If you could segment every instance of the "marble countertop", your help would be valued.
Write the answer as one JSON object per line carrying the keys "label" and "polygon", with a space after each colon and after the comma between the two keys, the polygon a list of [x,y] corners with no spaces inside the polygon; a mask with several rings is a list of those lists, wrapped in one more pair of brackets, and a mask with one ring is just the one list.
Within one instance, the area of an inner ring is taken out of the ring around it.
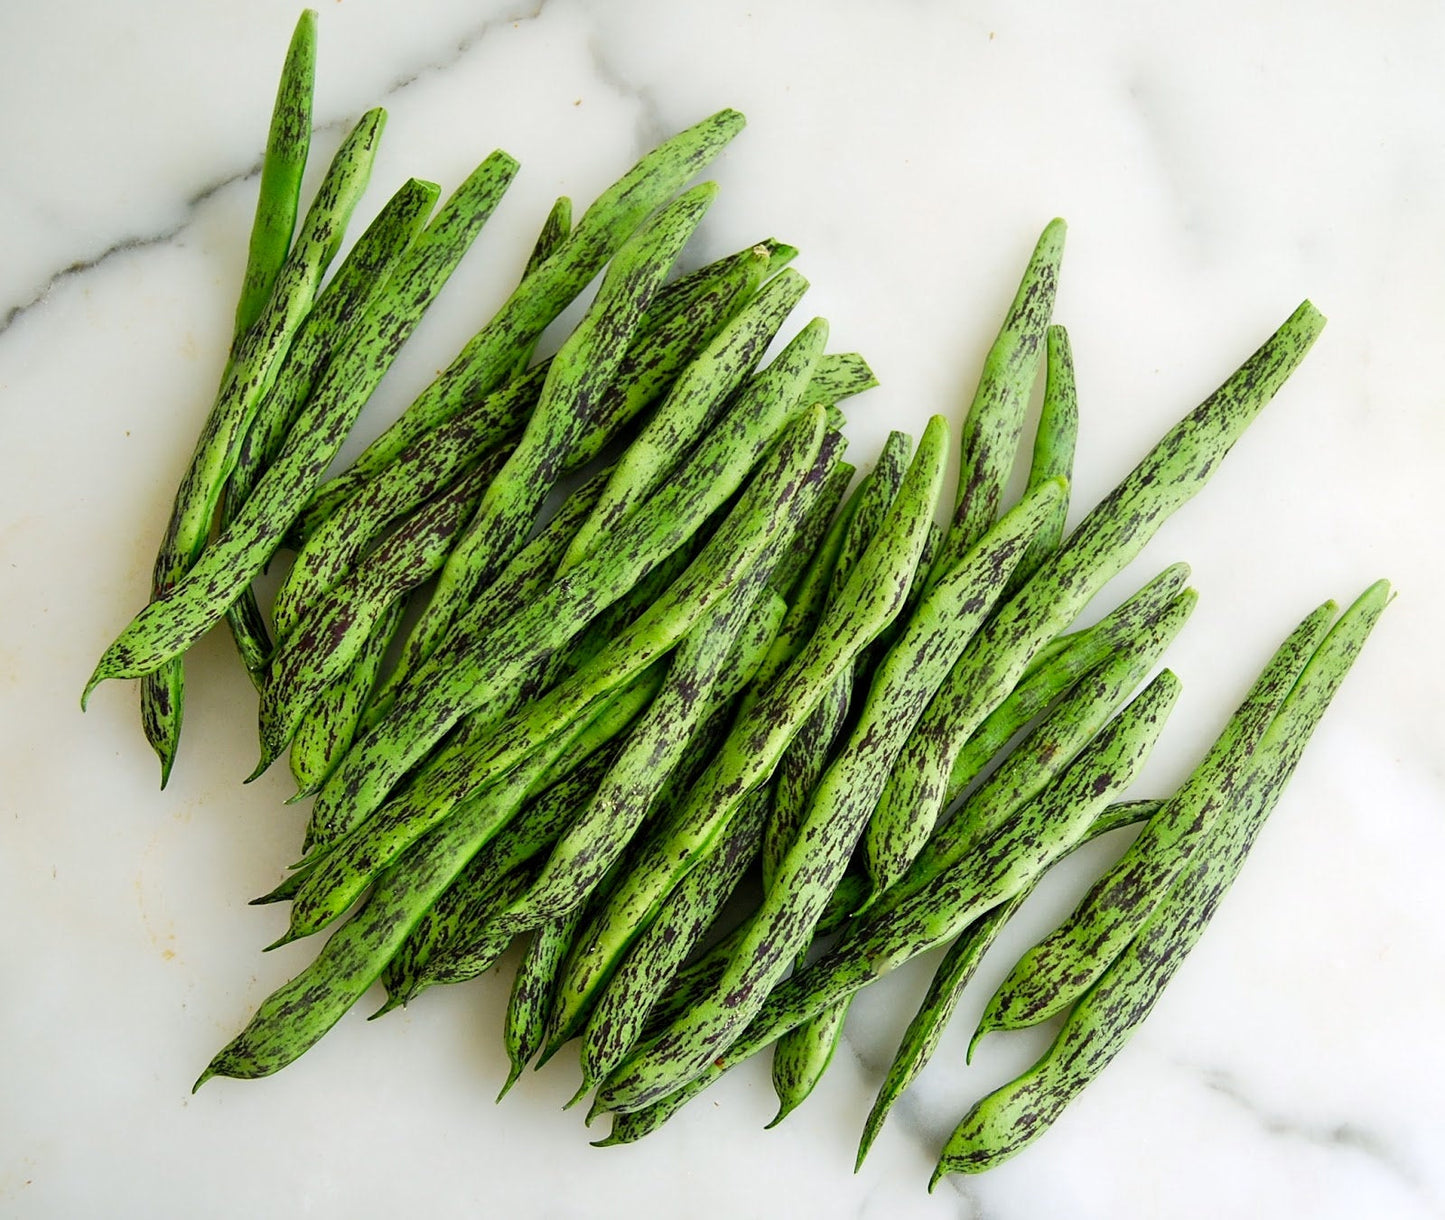
{"label": "marble countertop", "polygon": [[142,600],[171,495],[211,396],[229,333],[270,101],[296,4],[64,0],[0,9],[0,488],[0,912],[0,1032],[8,1098],[0,1110],[0,1215],[31,1217],[126,1216],[888,1217],[1445,1217],[1445,970],[1441,508],[1445,421],[1438,353],[1445,328],[1445,11],[1429,3],[1032,4],[680,3],[324,0],[315,147],[329,153],[347,122],[376,102],[392,116],[362,220],[411,173],[451,187],[494,146],[522,162],[513,190],[362,418],[360,438],[377,433],[500,302],[553,195],[587,201],[651,143],[723,105],[744,110],[751,124],[714,168],[722,191],[691,256],[701,260],[770,234],[794,243],[836,350],[863,350],[883,385],[850,407],[850,460],[866,467],[888,428],[918,429],[934,411],[958,421],[1035,234],[1055,214],[1071,224],[1058,307],[1077,354],[1083,420],[1074,503],[1087,507],[1307,295],[1332,319],[1314,352],[1199,498],[1176,515],[1111,594],[1180,558],[1192,563],[1201,605],[1168,657],[1186,691],[1138,791],[1163,793],[1185,773],[1279,639],[1309,607],[1389,576],[1400,591],[1214,924],[1130,1046],[1041,1142],[997,1171],[924,1190],[939,1146],[968,1104],[1037,1054],[1038,1039],[994,1037],[966,1069],[962,1051],[980,1006],[1018,952],[1066,911],[1108,849],[1051,878],[986,963],[945,1042],[855,1177],[852,1158],[862,1119],[935,960],[918,961],[861,997],[834,1065],[815,1095],[776,1131],[765,1065],[748,1064],[640,1146],[596,1151],[567,1099],[576,1069],[562,1056],[494,1106],[505,1065],[499,1034],[510,966],[368,1026],[359,1011],[280,1077],[188,1090],[198,1071],[268,992],[310,959],[305,943],[263,957],[285,910],[245,906],[295,854],[301,827],[280,767],[252,786],[254,695],[220,632],[192,653],[182,756],[163,794],[126,684],[103,688],[82,720],[76,699],[94,658]]}

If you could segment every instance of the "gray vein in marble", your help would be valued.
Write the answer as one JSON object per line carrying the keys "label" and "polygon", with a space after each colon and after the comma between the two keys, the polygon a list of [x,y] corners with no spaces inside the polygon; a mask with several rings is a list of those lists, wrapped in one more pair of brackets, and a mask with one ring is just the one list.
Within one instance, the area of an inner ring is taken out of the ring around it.
{"label": "gray vein in marble", "polygon": [[1189,236],[1199,248],[1198,253],[1207,253],[1208,237],[1194,201],[1196,193],[1187,182],[1188,176],[1179,162],[1178,149],[1192,147],[1191,142],[1177,131],[1168,111],[1166,98],[1157,81],[1141,70],[1126,81],[1125,90],[1178,213],[1180,232]]}
{"label": "gray vein in marble", "polygon": [[[9,305],[0,318],[0,338],[33,309],[43,303],[54,289],[67,281],[93,271],[118,256],[166,244],[182,234],[195,222],[206,205],[226,189],[258,177],[262,168],[259,155],[248,167],[220,175],[188,197],[183,204],[180,217],[172,224],[156,232],[120,237],[98,253],[74,259],[51,274],[25,300]],[[514,26],[540,17],[548,0],[536,0],[529,10],[487,18],[461,36],[449,54],[429,60],[394,77],[379,95],[376,104],[383,104],[419,82],[456,66],[495,29],[503,25]],[[347,130],[359,116],[350,115],[334,118],[316,126],[314,132],[322,134]]]}
{"label": "gray vein in marble", "polygon": [[1332,1151],[1359,1153],[1419,1198],[1432,1214],[1445,1217],[1445,1211],[1413,1169],[1398,1158],[1385,1140],[1375,1133],[1349,1122],[1333,1124],[1313,1124],[1285,1117],[1268,1110],[1248,1094],[1232,1074],[1220,1069],[1204,1069],[1199,1073],[1206,1087],[1235,1104],[1244,1111],[1269,1135],[1294,1138]]}
{"label": "gray vein in marble", "polygon": [[621,98],[635,102],[639,108],[634,132],[635,154],[640,156],[663,140],[671,131],[654,93],[649,89],[632,81],[619,69],[607,50],[603,32],[595,32],[587,41],[587,49],[598,78]]}

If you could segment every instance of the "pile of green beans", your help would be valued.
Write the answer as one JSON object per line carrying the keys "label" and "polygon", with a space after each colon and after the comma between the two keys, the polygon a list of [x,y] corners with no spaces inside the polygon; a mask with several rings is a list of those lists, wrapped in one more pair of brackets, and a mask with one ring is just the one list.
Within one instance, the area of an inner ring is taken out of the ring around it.
{"label": "pile of green beans", "polygon": [[[1091,838],[1136,825],[1138,834],[1059,928],[1024,954],[988,1005],[973,1039],[1062,1017],[1056,1041],[1028,1072],[974,1104],[941,1152],[936,1175],[983,1170],[1026,1147],[1118,1051],[1204,928],[1391,594],[1379,581],[1341,615],[1327,602],[1290,634],[1187,781],[1164,798],[1130,794],[1183,686],[1159,661],[1200,600],[1175,563],[1086,628],[1078,618],[1210,475],[1305,355],[1325,321],[1307,301],[1069,531],[1067,525],[1080,414],[1070,339],[1054,320],[1066,232],[1056,219],[1039,236],[958,431],[935,415],[917,439],[894,431],[862,476],[845,460],[845,401],[877,384],[859,354],[828,352],[825,319],[789,325],[808,288],[792,247],[770,238],[680,275],[686,247],[720,194],[715,182],[690,183],[744,126],[724,109],[649,151],[574,220],[565,196],[547,214],[516,289],[445,369],[346,471],[324,477],[359,413],[519,170],[496,151],[434,212],[437,186],[405,182],[327,278],[368,178],[386,116],[370,110],[345,138],[304,214],[298,200],[310,142],[317,19],[307,11],[296,25],[277,94],[235,328],[219,389],[178,490],[145,605],[102,654],[81,701],[107,678],[140,678],[143,727],[167,781],[177,757],[187,649],[224,619],[258,693],[259,773],[288,752],[299,799],[314,796],[300,856],[262,903],[290,903],[285,943],[328,932],[312,963],[270,996],[198,1079],[271,1075],[313,1046],[378,981],[387,989],[380,1014],[486,972],[516,940],[526,941],[506,1009],[503,1093],[576,1038],[589,1116],[611,1114],[610,1145],[644,1137],[730,1068],[772,1045],[778,1123],[800,1106],[829,1067],[857,991],[925,951],[948,947],[863,1124],[860,1164],[900,1095],[925,1068],[984,954],[1049,869]],[[537,340],[596,277],[600,287],[553,355],[537,359]],[[269,609],[258,600],[255,579],[286,550],[292,553]],[[1028,408],[1040,379],[1042,407],[1026,447]],[[1017,502],[1004,502],[1018,464],[1028,468]]]}

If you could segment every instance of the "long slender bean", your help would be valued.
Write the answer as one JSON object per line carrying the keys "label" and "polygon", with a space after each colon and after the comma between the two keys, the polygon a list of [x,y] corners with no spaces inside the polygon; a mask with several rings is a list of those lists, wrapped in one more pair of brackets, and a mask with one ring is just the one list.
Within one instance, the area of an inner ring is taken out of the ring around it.
{"label": "long slender bean", "polygon": [[[982,958],[1012,916],[1035,889],[1043,874],[968,926],[958,936],[935,971],[926,994],[904,1034],[894,1058],[867,1117],[858,1147],[855,1169],[860,1168],[895,1102],[929,1062]],[[1077,842],[1078,847],[1100,836],[1147,820],[1157,813],[1163,802],[1155,801],[1119,802],[1104,809]]]}
{"label": "long slender bean", "polygon": [[329,484],[325,495],[333,507],[423,434],[490,392],[513,372],[520,356],[586,286],[642,220],[710,162],[746,124],[741,113],[724,109],[670,138],[648,154],[589,206],[560,249],[522,280],[505,303],[404,413],[356,459],[347,471]]}
{"label": "long slender bean", "polygon": [[[441,646],[399,693],[388,718],[359,741],[319,795],[312,819],[324,835],[343,830],[375,809],[395,783],[460,717],[523,675],[538,656],[551,652],[689,537],[733,493],[792,410],[825,339],[826,323],[812,322],[755,381],[753,389],[706,438],[686,467],[619,528],[609,543],[555,581],[519,615],[474,638],[467,632],[476,612],[459,624],[455,640]],[[803,422],[787,451],[799,461],[790,471],[811,470],[821,442],[821,412],[812,412],[819,418],[811,433]],[[812,492],[826,471],[812,480],[792,474],[781,487]],[[677,622],[679,635],[692,624],[685,616]]]}
{"label": "long slender bean", "polygon": [[1302,622],[1277,651],[1199,765],[1119,861],[1096,882],[1061,926],[1025,953],[987,1004],[974,1039],[991,1030],[1025,1028],[1065,1009],[1092,984],[1135,934],[1189,863],[1197,844],[1206,841],[1211,827],[1239,797],[1253,770],[1262,742],[1301,673],[1323,639],[1339,607],[1328,601]]}
{"label": "long slender bean", "polygon": [[649,924],[659,905],[686,872],[711,851],[745,795],[770,779],[781,753],[831,685],[898,610],[909,584],[942,480],[948,437],[947,421],[935,416],[929,423],[885,523],[849,578],[842,596],[827,608],[816,633],[788,668],[750,707],[744,706],[718,758],[699,781],[665,833],[658,836],[584,935],[558,993],[558,1003],[569,1015],[562,1028],[584,1010],[632,939]]}
{"label": "long slender bean", "polygon": [[883,799],[895,818],[936,819],[958,752],[985,717],[1006,698],[1038,653],[1073,621],[1090,599],[1139,552],[1168,516],[1201,489],[1252,419],[1267,404],[1306,353],[1325,321],[1306,301],[1225,383],[1178,423],[1088,515],[1062,546],[980,632],[939,692],[898,762]]}
{"label": "long slender bean", "polygon": [[554,980],[583,916],[583,908],[569,915],[545,922],[536,928],[515,974],[504,1021],[504,1045],[510,1065],[508,1075],[497,1097],[498,1102],[506,1095],[541,1048],[547,1008],[550,1004]]}
{"label": "long slender bean", "polygon": [[954,511],[930,579],[935,582],[970,549],[996,519],[1007,479],[1012,469],[1054,302],[1066,231],[1064,222],[1056,218],[1045,227],[1036,245],[1000,331],[989,352],[962,429],[960,470]]}
{"label": "long slender bean", "polygon": [[[1046,377],[1043,401],[1035,435],[1028,482],[1031,487],[1056,477],[1072,480],[1078,428],[1078,401],[1071,347],[1065,327],[1053,324],[1046,331],[1045,356]],[[1014,573],[1010,592],[1024,585],[1044,559],[1058,550],[1064,539],[1068,508],[1067,499],[1056,511],[1054,518],[1036,540]]]}
{"label": "long slender bean", "polygon": [[1316,652],[1270,727],[1257,769],[1245,795],[1214,826],[1190,865],[1126,950],[1071,1010],[1053,1044],[1038,1062],[1019,1077],[986,1096],[969,1111],[944,1146],[930,1186],[948,1174],[981,1172],[1017,1153],[1042,1134],[1076,1095],[1107,1066],[1146,1016],[1210,921],[1297,765],[1308,740],[1391,596],[1384,581],[1371,586],[1342,616]]}

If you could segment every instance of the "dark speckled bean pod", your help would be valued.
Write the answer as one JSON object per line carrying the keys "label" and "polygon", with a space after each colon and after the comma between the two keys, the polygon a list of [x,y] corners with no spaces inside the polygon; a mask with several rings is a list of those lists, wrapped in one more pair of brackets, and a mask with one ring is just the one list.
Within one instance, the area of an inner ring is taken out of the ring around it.
{"label": "dark speckled bean pod", "polygon": [[490,486],[443,568],[426,607],[409,634],[406,650],[412,669],[432,651],[476,589],[487,587],[527,537],[546,497],[567,466],[569,455],[594,425],[598,402],[603,399],[642,317],[682,249],[717,195],[715,182],[696,186],[655,214],[629,237],[610,263],[595,298],[550,365],[539,399],[513,452]]}
{"label": "dark speckled bean pod", "polygon": [[766,1128],[776,1127],[810,1095],[831,1063],[843,1034],[852,996],[826,1009],[788,1032],[775,1042],[771,1070],[771,1079],[780,1107]]}
{"label": "dark speckled bean pod", "polygon": [[388,607],[357,653],[348,671],[332,681],[304,715],[291,742],[288,760],[299,793],[311,792],[320,786],[351,744],[366,703],[372,692],[386,652],[399,627],[406,605],[406,597],[401,597]]}
{"label": "dark speckled bean pod", "polygon": [[[865,1122],[854,1167],[859,1169],[895,1102],[929,1062],[983,956],[1015,912],[1033,892],[1042,874],[1001,904],[975,920],[959,934],[935,972],[920,1007],[905,1032],[886,1077]],[[1159,811],[1162,801],[1135,801],[1112,804],[1097,817],[1075,846],[1080,846],[1102,835],[1145,821]]]}
{"label": "dark speckled bean pod", "polygon": [[[1046,377],[1043,401],[1035,435],[1027,486],[1034,486],[1056,477],[1072,480],[1078,428],[1078,402],[1071,348],[1065,328],[1054,324],[1046,332]],[[1069,505],[1066,499],[1015,571],[1009,594],[1023,586],[1046,558],[1058,550],[1063,541]]]}
{"label": "dark speckled bean pod", "polygon": [[[779,761],[773,800],[765,826],[761,859],[764,887],[769,886],[778,864],[792,842],[805,813],[809,796],[824,770],[846,720],[853,695],[855,671],[849,670],[827,691],[812,714],[801,727]],[[872,471],[860,485],[859,499],[842,540],[829,582],[828,599],[839,597],[853,567],[875,537],[901,485],[913,439],[896,430],[888,435]]]}
{"label": "dark speckled bean pod", "polygon": [[[620,1066],[601,1091],[607,1108],[631,1109],[697,1075],[739,1035],[788,966],[804,950],[866,827],[895,757],[939,683],[1000,596],[1013,568],[1063,489],[1049,483],[1031,493],[925,596],[914,618],[877,669],[856,727],[813,791],[805,817],[715,993]],[[924,502],[923,526],[905,567],[893,575],[899,604],[909,587],[941,478],[948,429],[937,416],[920,440],[917,462],[931,462],[937,477]],[[918,504],[905,499],[914,490],[909,479],[899,493],[896,507],[907,521],[918,517]],[[867,861],[876,891],[888,888],[891,876],[871,852]],[[878,535],[881,542],[898,524],[892,511]],[[869,565],[865,558],[856,575],[863,578]]]}
{"label": "dark speckled bean pod", "polygon": [[668,393],[615,464],[614,470],[588,521],[578,531],[558,569],[564,573],[612,531],[672,473],[687,450],[711,425],[728,399],[752,372],[786,319],[807,290],[807,280],[789,268],[770,281],[756,295],[679,375]]}
{"label": "dark speckled bean pod", "polygon": [[1014,465],[1022,429],[1056,295],[1059,268],[1067,226],[1057,218],[1046,226],[1036,245],[1000,331],[989,352],[962,429],[960,470],[953,516],[934,566],[932,581],[936,581],[972,547],[997,517],[1008,477]]}
{"label": "dark speckled bean pod", "polygon": [[[553,582],[519,613],[501,622],[476,621],[476,606],[398,694],[388,718],[359,741],[323,789],[313,809],[313,825],[324,842],[375,810],[398,780],[469,711],[488,702],[528,672],[539,657],[550,654],[684,542],[732,495],[790,416],[826,338],[826,325],[819,320],[807,326],[764,372],[698,448],[686,466],[621,527],[608,544]],[[821,410],[800,416],[794,444],[783,446],[795,457],[818,453],[822,428]],[[809,498],[826,472],[786,478],[781,488],[797,492],[809,479]],[[672,638],[657,637],[664,650],[696,620],[680,615]]]}
{"label": "dark speckled bean pod", "polygon": [[[337,250],[354,207],[364,192],[385,122],[384,110],[369,110],[339,146],[291,249],[277,270],[264,272],[273,280],[264,304],[248,327],[236,335],[218,393],[176,493],[171,516],[152,571],[152,602],[167,595],[195,562],[207,542],[227,478],[250,423],[271,384],[299,325],[310,309],[323,274]],[[143,728],[161,760],[163,787],[174,759],[181,727],[184,686],[181,664],[165,658],[151,669],[164,671],[141,686]],[[288,144],[309,140],[310,80],[314,57],[305,50],[306,35],[302,32],[297,57],[286,66],[308,77],[283,84],[279,101],[292,110],[286,115],[273,115],[273,133],[284,127]],[[303,122],[309,127],[305,137],[298,130]]]}
{"label": "dark speckled bean pod", "polygon": [[785,601],[791,605],[801,582],[805,580],[810,569],[823,561],[822,544],[837,511],[856,472],[855,467],[845,461],[840,461],[835,466],[823,490],[796,532],[792,542],[776,566],[771,583]]}
{"label": "dark speckled bean pod", "polygon": [[261,775],[286,748],[307,710],[331,682],[342,675],[367,643],[390,605],[438,572],[456,536],[487,489],[492,472],[483,464],[417,510],[380,544],[352,573],[311,606],[310,612],[282,641],[272,659],[261,694],[259,711],[261,756],[252,778]]}
{"label": "dark speckled bean pod", "polygon": [[[674,1092],[673,1103],[661,1089],[637,1089],[634,1109],[643,1110],[659,1105],[669,1113],[733,1066],[769,1045],[788,1030],[841,1001],[916,956],[950,940],[975,920],[1031,882],[1075,845],[1104,807],[1131,783],[1146,759],[1178,692],[1178,680],[1167,670],[1161,672],[1055,779],[986,836],[978,840],[963,858],[936,876],[930,885],[889,908],[875,907],[845,928],[837,943],[821,957],[775,986],[744,1033],[692,1080]],[[655,1120],[642,1117],[636,1126],[655,1126]],[[598,1102],[605,1108],[612,1099],[602,1096]]]}
{"label": "dark speckled bean pod", "polygon": [[511,1067],[497,1098],[499,1102],[517,1081],[527,1064],[535,1058],[543,1043],[546,1012],[550,1005],[554,980],[585,913],[580,908],[570,915],[546,922],[536,928],[515,973],[504,1020],[503,1043]]}
{"label": "dark speckled bean pod", "polygon": [[1024,954],[986,1006],[973,1040],[992,1030],[1026,1028],[1064,1010],[1090,986],[1129,941],[1190,862],[1195,845],[1206,840],[1211,827],[1239,799],[1252,774],[1255,758],[1283,703],[1325,635],[1339,607],[1328,601],[1299,625],[1278,650],[1197,768],[1117,863],[1096,882],[1061,926]]}
{"label": "dark speckled bean pod", "polygon": [[426,432],[449,419],[456,412],[484,397],[512,374],[519,359],[602,268],[642,220],[711,162],[746,123],[741,113],[724,109],[669,139],[649,153],[594,201],[577,223],[563,246],[522,280],[491,321],[468,342],[450,364],[344,474],[327,486],[327,495],[333,504],[338,503]]}
{"label": "dark speckled bean pod", "polygon": [[633,943],[592,1005],[581,1040],[582,1093],[589,1092],[598,1080],[604,1079],[632,1048],[642,1030],[649,1009],[690,952],[702,940],[758,854],[769,793],[765,787],[748,794],[715,851],[684,877],[661,905],[651,924]]}
{"label": "dark speckled bean pod", "polygon": [[936,820],[958,752],[986,716],[1005,699],[1038,653],[1074,620],[1090,599],[1137,555],[1167,517],[1199,491],[1244,431],[1303,358],[1325,322],[1307,301],[1214,393],[1176,425],[1090,513],[1053,556],[1044,562],[1029,583],[1000,610],[960,659],[899,760],[883,799],[903,816]]}
{"label": "dark speckled bean pod", "polygon": [[1048,1052],[1024,1074],[985,1097],[969,1111],[946,1143],[930,1185],[951,1173],[979,1173],[1014,1155],[1043,1134],[1071,1100],[1107,1066],[1151,1010],[1162,991],[1204,931],[1293,772],[1312,733],[1390,597],[1388,584],[1374,584],[1347,610],[1315,654],[1266,734],[1251,778],[1236,801],[1210,829],[1182,875],[1125,950],[1072,1009]]}

